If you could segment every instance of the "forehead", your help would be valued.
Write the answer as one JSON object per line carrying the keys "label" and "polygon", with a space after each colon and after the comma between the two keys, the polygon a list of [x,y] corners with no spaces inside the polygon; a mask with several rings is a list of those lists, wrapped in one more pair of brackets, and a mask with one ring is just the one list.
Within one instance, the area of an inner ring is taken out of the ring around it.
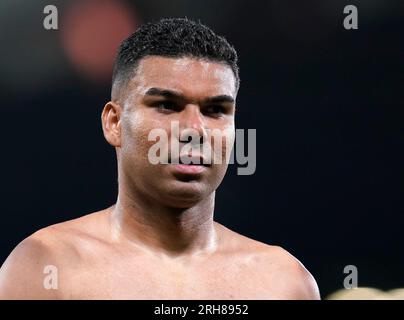
{"label": "forehead", "polygon": [[225,94],[235,98],[236,90],[236,82],[235,77],[231,68],[224,64],[190,57],[174,58],[155,56],[151,56],[141,59],[130,85],[130,90],[143,95],[150,87],[156,87],[178,91],[187,96],[199,98],[209,96],[223,95]]}

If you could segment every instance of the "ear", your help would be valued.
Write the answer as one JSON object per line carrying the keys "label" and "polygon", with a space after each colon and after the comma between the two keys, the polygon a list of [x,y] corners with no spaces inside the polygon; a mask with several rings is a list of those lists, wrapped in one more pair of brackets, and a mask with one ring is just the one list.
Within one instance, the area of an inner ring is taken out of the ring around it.
{"label": "ear", "polygon": [[111,101],[104,106],[101,117],[104,136],[108,143],[115,147],[121,147],[121,121],[122,109],[119,104],[115,103]]}

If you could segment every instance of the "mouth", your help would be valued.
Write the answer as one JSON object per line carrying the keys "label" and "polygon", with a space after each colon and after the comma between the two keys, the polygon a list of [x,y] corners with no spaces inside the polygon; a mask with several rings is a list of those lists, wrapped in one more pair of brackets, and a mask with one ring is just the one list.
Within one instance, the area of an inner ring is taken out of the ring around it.
{"label": "mouth", "polygon": [[169,159],[169,163],[179,175],[184,175],[188,176],[193,175],[200,175],[209,168],[212,164],[207,163],[206,159],[201,156],[187,156],[182,155],[178,158]]}

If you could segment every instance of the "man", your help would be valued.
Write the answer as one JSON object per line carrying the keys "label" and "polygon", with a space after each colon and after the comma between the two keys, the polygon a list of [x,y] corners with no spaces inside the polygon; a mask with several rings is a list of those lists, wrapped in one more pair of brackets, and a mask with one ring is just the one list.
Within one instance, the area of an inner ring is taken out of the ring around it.
{"label": "man", "polygon": [[[236,233],[213,220],[215,193],[227,170],[228,161],[209,161],[227,153],[232,146],[225,143],[218,149],[218,144],[209,137],[209,132],[219,129],[226,141],[234,141],[235,104],[239,83],[236,51],[227,41],[202,24],[185,19],[163,19],[156,23],[146,24],[124,41],[119,50],[113,75],[112,98],[104,107],[101,117],[105,139],[116,149],[118,166],[118,196],[116,204],[102,211],[42,229],[21,242],[14,250],[0,269],[0,298],[7,299],[320,299],[315,280],[300,262],[280,247],[263,244]],[[152,163],[150,151],[158,139],[150,139],[149,134],[156,129],[166,131],[169,138],[183,147],[189,142],[190,132],[198,132],[198,145],[212,144],[211,159],[206,159],[203,153],[186,153],[193,160],[188,165],[174,153],[167,142],[158,152],[167,155],[168,163]],[[173,122],[178,124],[180,132],[173,132]]]}

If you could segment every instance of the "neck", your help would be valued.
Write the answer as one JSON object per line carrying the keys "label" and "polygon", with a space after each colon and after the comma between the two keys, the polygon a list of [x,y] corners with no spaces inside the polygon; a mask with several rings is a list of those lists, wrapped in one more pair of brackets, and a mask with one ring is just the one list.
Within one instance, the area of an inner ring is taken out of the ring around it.
{"label": "neck", "polygon": [[213,217],[215,193],[214,192],[208,197],[189,208],[174,208],[165,206],[153,199],[148,198],[135,192],[128,193],[123,187],[120,187],[117,203],[113,208],[110,218],[113,238],[117,240],[127,240],[137,246],[152,252],[169,256],[190,255],[201,253],[207,253],[215,250],[217,243],[217,239],[214,224]]}

